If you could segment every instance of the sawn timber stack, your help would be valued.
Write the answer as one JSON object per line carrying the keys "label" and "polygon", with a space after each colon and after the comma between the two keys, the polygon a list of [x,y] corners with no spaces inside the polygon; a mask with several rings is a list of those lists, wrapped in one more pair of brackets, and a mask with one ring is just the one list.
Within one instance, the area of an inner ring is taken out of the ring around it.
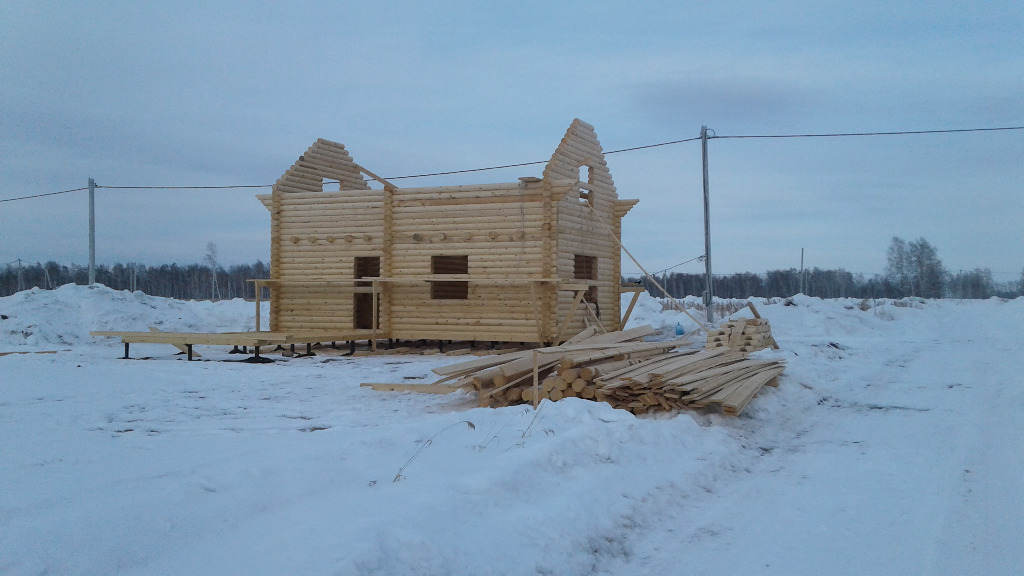
{"label": "sawn timber stack", "polygon": [[785,369],[782,361],[751,358],[746,352],[720,348],[707,350],[679,349],[691,342],[684,340],[644,342],[643,338],[656,332],[651,326],[644,326],[629,330],[570,340],[562,345],[478,359],[434,369],[443,378],[439,382],[452,381],[455,386],[474,389],[480,394],[480,406],[498,407],[573,397],[606,402],[614,407],[628,410],[636,414],[718,406],[727,414],[739,415],[764,385],[777,386],[777,376]]}

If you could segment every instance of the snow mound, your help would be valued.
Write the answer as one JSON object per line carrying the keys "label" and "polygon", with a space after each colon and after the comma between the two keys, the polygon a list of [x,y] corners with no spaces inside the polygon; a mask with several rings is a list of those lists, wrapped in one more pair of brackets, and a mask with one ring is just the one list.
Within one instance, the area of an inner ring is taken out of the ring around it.
{"label": "snow mound", "polygon": [[0,344],[5,350],[14,347],[68,346],[87,344],[95,341],[88,333],[101,330],[146,331],[152,326],[164,331],[198,331],[203,332],[252,330],[254,326],[254,305],[241,299],[220,302],[186,301],[150,296],[140,292],[118,291],[99,285],[92,287],[68,284],[54,290],[30,289],[0,299]]}

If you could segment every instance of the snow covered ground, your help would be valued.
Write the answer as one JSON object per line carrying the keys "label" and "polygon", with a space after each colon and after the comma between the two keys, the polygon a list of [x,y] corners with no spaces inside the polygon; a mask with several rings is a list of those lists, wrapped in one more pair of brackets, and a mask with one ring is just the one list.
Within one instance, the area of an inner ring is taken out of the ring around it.
{"label": "snow covered ground", "polygon": [[[771,354],[789,362],[777,389],[765,389],[740,418],[700,413],[638,418],[600,403],[573,398],[532,408],[479,409],[473,396],[460,392],[444,396],[372,392],[359,382],[430,382],[430,368],[460,360],[436,356],[286,358],[267,366],[215,361],[185,362],[170,346],[134,345],[133,356],[153,359],[121,361],[122,346],[114,339],[91,339],[87,332],[102,329],[244,330],[252,326],[252,304],[241,302],[180,302],[101,288],[67,286],[54,291],[27,291],[0,301],[0,352],[59,350],[55,353],[0,356],[0,574],[785,574],[1021,574],[1024,561],[1024,301],[825,301],[797,296],[791,306],[754,300],[783,348]],[[669,332],[683,317],[646,298],[631,324],[650,323]],[[203,360],[237,360],[226,349],[202,347]]]}

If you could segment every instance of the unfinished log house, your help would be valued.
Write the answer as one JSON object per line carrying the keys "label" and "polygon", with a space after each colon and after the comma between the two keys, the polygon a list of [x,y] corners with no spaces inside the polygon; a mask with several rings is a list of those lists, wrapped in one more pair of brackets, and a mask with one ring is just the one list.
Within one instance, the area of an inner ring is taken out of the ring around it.
{"label": "unfinished log house", "polygon": [[[638,200],[619,199],[593,126],[575,119],[540,176],[508,183],[419,188],[400,188],[356,164],[343,145],[319,138],[278,180],[270,194],[258,197],[271,212],[271,278],[257,283],[270,287],[271,333],[372,334],[373,338],[558,343],[592,325],[608,331],[620,329],[620,220]],[[340,182],[339,191],[324,191],[325,180]],[[363,175],[382,185],[371,189]]]}

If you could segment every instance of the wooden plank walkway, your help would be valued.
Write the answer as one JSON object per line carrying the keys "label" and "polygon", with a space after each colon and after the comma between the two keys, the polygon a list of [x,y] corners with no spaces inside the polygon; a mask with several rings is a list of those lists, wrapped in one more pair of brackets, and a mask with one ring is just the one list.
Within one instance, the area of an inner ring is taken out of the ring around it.
{"label": "wooden plank walkway", "polygon": [[89,334],[94,337],[118,337],[125,346],[125,358],[129,358],[129,345],[135,343],[145,343],[166,344],[185,348],[191,361],[193,357],[192,346],[199,345],[250,347],[254,349],[254,359],[260,359],[259,348],[267,346],[286,346],[305,343],[309,348],[313,343],[369,340],[374,338],[374,330],[350,330],[343,332],[339,331],[273,332],[265,331],[208,333],[194,332],[93,331]]}

